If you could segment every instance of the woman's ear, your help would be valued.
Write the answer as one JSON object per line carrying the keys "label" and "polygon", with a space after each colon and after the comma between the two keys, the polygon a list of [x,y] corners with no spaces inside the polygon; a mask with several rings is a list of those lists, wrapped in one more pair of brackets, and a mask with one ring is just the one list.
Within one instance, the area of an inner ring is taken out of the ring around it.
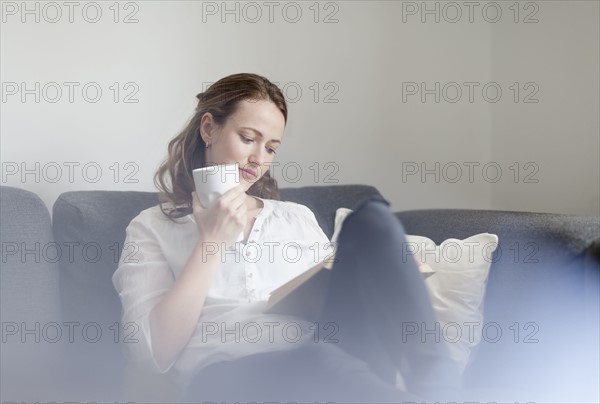
{"label": "woman's ear", "polygon": [[200,127],[199,129],[200,135],[205,143],[209,144],[213,143],[214,139],[214,135],[216,127],[216,124],[211,113],[207,111],[202,117],[200,123]]}

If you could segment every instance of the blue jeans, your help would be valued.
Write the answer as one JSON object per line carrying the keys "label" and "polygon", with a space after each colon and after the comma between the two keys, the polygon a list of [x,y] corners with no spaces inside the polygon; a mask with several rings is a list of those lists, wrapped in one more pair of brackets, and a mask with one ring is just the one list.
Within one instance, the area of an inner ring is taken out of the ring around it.
{"label": "blue jeans", "polygon": [[[434,338],[405,337],[403,327],[407,322],[434,330],[435,317],[424,281],[412,256],[403,256],[402,246],[406,241],[403,227],[390,210],[386,200],[372,199],[365,202],[346,218],[339,237],[335,264],[327,276],[328,290],[322,310],[315,320],[321,332],[319,341],[290,351],[254,355],[231,362],[223,362],[209,366],[197,375],[188,393],[188,398],[201,401],[354,402],[418,402],[425,400],[449,401],[457,398],[459,371],[448,358],[444,341],[435,343]],[[394,386],[397,369],[401,371],[408,393],[399,390]]]}

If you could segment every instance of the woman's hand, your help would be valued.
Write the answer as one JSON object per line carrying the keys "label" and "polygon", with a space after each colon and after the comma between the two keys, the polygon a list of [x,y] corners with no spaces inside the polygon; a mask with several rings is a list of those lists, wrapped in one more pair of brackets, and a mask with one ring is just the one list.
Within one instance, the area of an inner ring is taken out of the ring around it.
{"label": "woman's hand", "polygon": [[225,242],[227,244],[231,244],[236,241],[239,235],[244,229],[247,222],[247,217],[246,194],[242,185],[238,185],[226,192],[214,201],[209,208],[205,208],[201,205],[196,192],[192,192],[193,204],[193,214],[197,224],[200,234],[200,240],[205,241]]}
{"label": "woman's hand", "polygon": [[415,260],[419,269],[420,272],[424,273],[435,272],[429,265],[423,262],[415,255]]}

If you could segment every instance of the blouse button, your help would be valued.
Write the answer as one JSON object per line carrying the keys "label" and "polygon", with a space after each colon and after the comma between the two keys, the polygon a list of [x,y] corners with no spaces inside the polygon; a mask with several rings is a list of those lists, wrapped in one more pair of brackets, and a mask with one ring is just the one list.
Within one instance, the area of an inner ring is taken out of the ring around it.
{"label": "blouse button", "polygon": [[257,232],[259,231],[259,229],[255,229],[252,231]]}
{"label": "blouse button", "polygon": [[251,273],[247,276],[250,278],[254,277],[253,276],[253,273]]}

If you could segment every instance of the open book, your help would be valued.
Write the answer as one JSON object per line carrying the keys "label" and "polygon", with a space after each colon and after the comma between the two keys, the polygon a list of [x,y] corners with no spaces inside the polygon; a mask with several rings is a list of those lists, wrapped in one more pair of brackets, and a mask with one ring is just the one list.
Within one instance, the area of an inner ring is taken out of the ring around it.
{"label": "open book", "polygon": [[[326,259],[300,274],[276,289],[271,293],[264,312],[269,313],[288,314],[297,315],[311,321],[316,321],[324,302],[330,278],[331,269],[335,261],[335,254],[331,254]],[[419,269],[425,279],[436,273],[427,265],[423,264],[419,264]]]}

